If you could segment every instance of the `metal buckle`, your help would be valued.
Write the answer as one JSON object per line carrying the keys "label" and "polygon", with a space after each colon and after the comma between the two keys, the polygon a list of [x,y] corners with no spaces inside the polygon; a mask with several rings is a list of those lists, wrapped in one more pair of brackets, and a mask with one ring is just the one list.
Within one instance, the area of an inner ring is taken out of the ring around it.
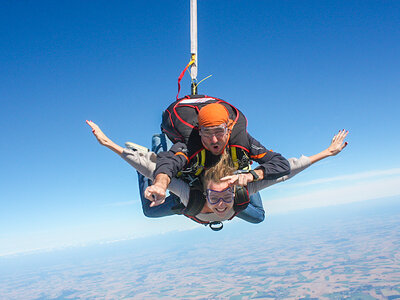
{"label": "metal buckle", "polygon": [[218,231],[222,230],[223,226],[223,223],[219,221],[214,221],[209,223],[209,227],[214,231]]}

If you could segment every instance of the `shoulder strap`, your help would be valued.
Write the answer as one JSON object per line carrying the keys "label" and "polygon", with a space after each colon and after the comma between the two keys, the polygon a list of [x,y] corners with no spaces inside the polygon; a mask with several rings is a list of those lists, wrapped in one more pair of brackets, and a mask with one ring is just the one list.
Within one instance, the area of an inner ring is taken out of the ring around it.
{"label": "shoulder strap", "polygon": [[230,147],[231,153],[231,158],[234,165],[235,169],[239,169],[239,165],[238,160],[236,149],[237,149],[235,146],[231,146],[233,147]]}
{"label": "shoulder strap", "polygon": [[188,216],[195,216],[200,213],[200,212],[203,208],[206,200],[203,193],[201,189],[201,187],[193,186],[194,187],[190,187],[190,191],[188,204],[187,204],[186,208],[183,213]]}
{"label": "shoulder strap", "polygon": [[235,211],[236,214],[235,215],[239,212],[245,209],[248,205],[250,201],[250,197],[248,191],[246,187],[237,186],[235,192],[234,206],[233,207]]}

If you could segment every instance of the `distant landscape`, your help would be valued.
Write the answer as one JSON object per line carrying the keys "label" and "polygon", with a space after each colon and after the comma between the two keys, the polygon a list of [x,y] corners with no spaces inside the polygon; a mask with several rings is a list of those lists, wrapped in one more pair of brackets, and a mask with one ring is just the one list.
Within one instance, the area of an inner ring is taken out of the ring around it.
{"label": "distant landscape", "polygon": [[247,225],[241,221],[226,223],[224,228],[219,234],[203,228],[144,239],[44,253],[0,258],[0,299],[155,299],[159,298],[206,299],[400,299],[400,201],[392,198],[329,208],[309,210],[292,214],[270,217],[262,225]]}

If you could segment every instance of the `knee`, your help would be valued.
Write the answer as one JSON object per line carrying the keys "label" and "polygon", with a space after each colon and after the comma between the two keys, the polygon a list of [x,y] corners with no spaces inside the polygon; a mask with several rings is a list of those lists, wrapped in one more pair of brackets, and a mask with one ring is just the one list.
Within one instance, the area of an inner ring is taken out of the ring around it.
{"label": "knee", "polygon": [[150,210],[143,210],[143,215],[144,213],[145,217],[150,218],[157,218],[161,217],[159,215],[155,213]]}
{"label": "knee", "polygon": [[143,209],[143,215],[144,213],[145,217],[150,218],[159,218],[164,216],[166,215],[161,213],[156,209],[149,208],[147,209]]}
{"label": "knee", "polygon": [[152,218],[159,218],[158,211],[157,207],[150,207],[150,203],[152,202],[146,199],[142,199],[142,210],[145,217]]}
{"label": "knee", "polygon": [[265,217],[265,213],[263,212],[264,213],[260,213],[255,217],[251,219],[252,220],[248,222],[255,224],[258,224],[264,221]]}

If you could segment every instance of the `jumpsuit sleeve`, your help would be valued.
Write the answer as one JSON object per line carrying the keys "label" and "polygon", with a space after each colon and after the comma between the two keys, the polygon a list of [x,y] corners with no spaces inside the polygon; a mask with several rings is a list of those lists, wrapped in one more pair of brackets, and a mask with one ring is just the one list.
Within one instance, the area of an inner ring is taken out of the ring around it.
{"label": "jumpsuit sleeve", "polygon": [[309,158],[309,157],[303,155],[299,158],[289,158],[288,160],[290,164],[291,170],[289,174],[272,180],[264,179],[260,181],[254,182],[250,182],[248,185],[248,190],[250,194],[253,194],[272,185],[285,181],[293,177],[304,170],[310,166],[311,166],[311,162]]}
{"label": "jumpsuit sleeve", "polygon": [[[133,167],[142,175],[147,178],[153,179],[153,174],[156,164],[157,155],[153,152],[148,152],[136,151],[129,149],[125,148],[120,156]],[[189,199],[190,192],[190,188],[188,184],[181,180],[177,178],[172,178],[170,183],[168,189],[179,197],[182,203],[187,206]]]}
{"label": "jumpsuit sleeve", "polygon": [[147,178],[153,179],[153,173],[155,169],[157,156],[154,152],[148,152],[136,151],[129,149],[125,148],[120,156],[133,167],[142,175]]}
{"label": "jumpsuit sleeve", "polygon": [[263,145],[249,134],[248,135],[250,146],[250,158],[255,161],[261,165],[257,168],[263,169],[264,173],[264,179],[276,179],[282,176],[288,175],[290,172],[290,165],[287,159],[280,154],[266,149]]}
{"label": "jumpsuit sleeve", "polygon": [[189,161],[188,154],[187,145],[183,143],[176,143],[171,147],[169,151],[161,152],[157,155],[156,167],[154,173],[154,177],[162,173],[167,175],[171,178],[175,177],[178,173],[180,171],[185,168]]}

